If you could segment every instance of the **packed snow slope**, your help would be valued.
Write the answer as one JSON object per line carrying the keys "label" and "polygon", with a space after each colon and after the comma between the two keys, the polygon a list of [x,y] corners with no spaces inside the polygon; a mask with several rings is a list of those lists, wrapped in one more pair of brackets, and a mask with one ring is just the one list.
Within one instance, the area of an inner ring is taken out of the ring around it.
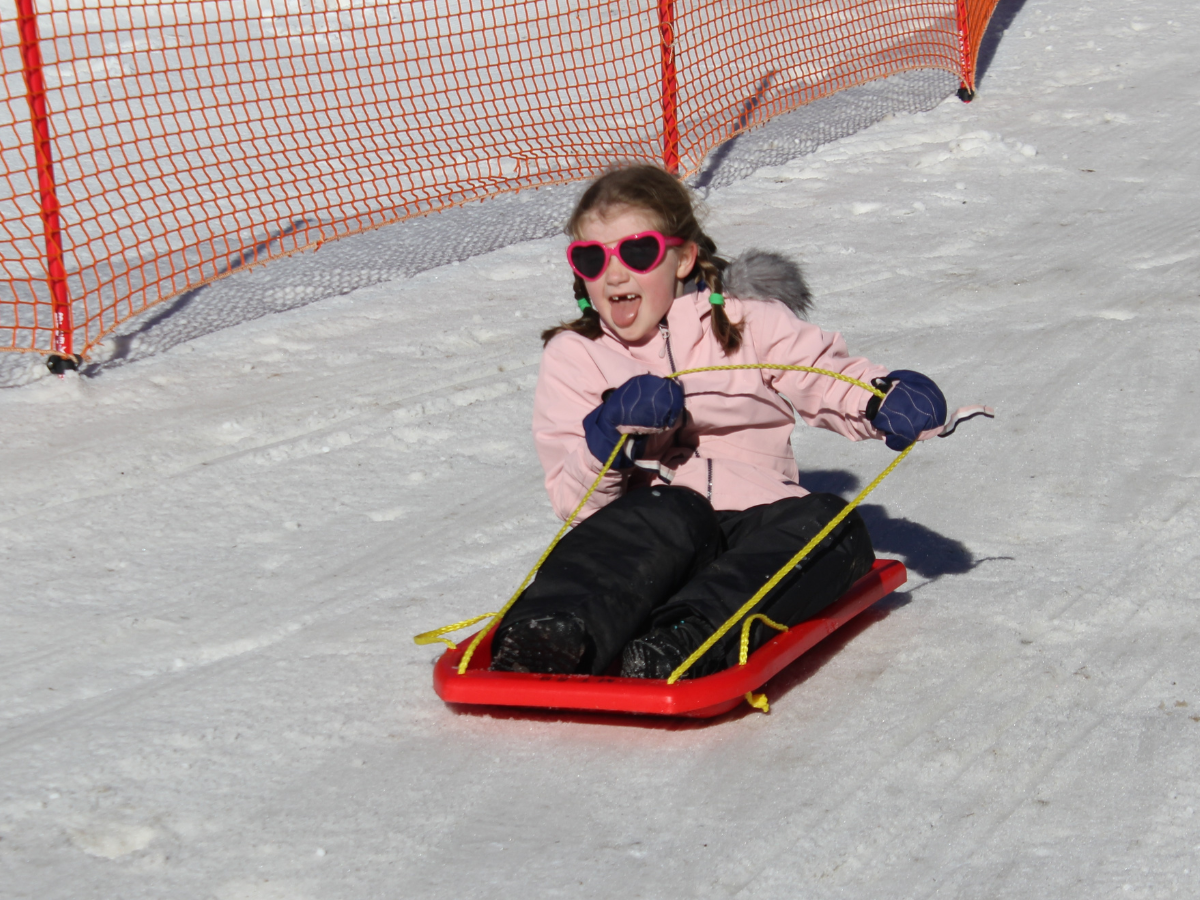
{"label": "packed snow slope", "polygon": [[[413,633],[499,607],[555,530],[528,430],[541,329],[573,312],[561,238],[538,240],[212,334],[136,364],[0,391],[0,897],[9,898],[581,898],[1180,898],[1200,896],[1200,659],[1197,386],[1200,374],[1200,10],[1192,3],[1028,0],[1012,17],[971,106],[952,99],[927,113],[894,118],[796,161],[709,193],[711,231],[726,251],[770,247],[801,256],[818,300],[814,322],[844,332],[853,351],[936,377],[954,405],[987,401],[999,414],[920,447],[871,499],[865,512],[880,553],[908,563],[910,584],[769,685],[772,713],[740,712],[706,726],[462,714],[446,708],[430,689],[433,648],[413,646]],[[801,428],[794,443],[808,486],[849,493],[893,458],[887,449]]]}

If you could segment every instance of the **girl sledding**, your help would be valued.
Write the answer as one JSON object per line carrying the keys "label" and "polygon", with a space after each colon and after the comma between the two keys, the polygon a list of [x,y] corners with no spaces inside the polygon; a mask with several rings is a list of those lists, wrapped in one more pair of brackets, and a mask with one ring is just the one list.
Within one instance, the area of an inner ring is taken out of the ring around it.
{"label": "girl sledding", "polygon": [[[882,439],[897,452],[943,431],[947,413],[945,398],[932,380],[914,371],[890,369],[848,354],[843,339],[804,321],[810,297],[796,264],[773,254],[749,252],[730,265],[700,227],[686,186],[653,166],[631,166],[608,172],[585,190],[568,224],[568,258],[581,315],[548,331],[535,395],[533,433],[550,497],[557,514],[574,526],[553,545],[531,584],[512,601],[488,635],[491,672],[656,680],[701,679],[738,664],[781,630],[817,617],[873,570],[874,554],[863,520],[839,496],[808,493],[800,484],[790,441],[796,418],[855,440]],[[794,565],[788,563],[819,535],[821,539]]]}

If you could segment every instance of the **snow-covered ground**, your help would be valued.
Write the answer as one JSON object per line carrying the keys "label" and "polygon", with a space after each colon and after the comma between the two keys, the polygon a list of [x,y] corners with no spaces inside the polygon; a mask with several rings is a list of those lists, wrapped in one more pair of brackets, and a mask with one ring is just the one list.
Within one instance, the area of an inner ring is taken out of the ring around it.
{"label": "snow-covered ground", "polygon": [[[845,333],[854,351],[934,375],[955,405],[984,400],[999,414],[920,448],[872,498],[866,513],[880,553],[906,560],[910,585],[776,679],[769,717],[747,710],[706,725],[458,714],[431,691],[433,649],[412,646],[413,633],[498,607],[555,530],[528,431],[541,328],[573,312],[560,237],[533,241],[217,332],[139,362],[0,392],[0,898],[47,898],[744,897],[1179,898],[1200,896],[1200,651],[1197,418],[1200,335],[1200,11],[1191,4],[1097,0],[1073,10],[1047,0],[1019,1],[974,102],[891,119],[803,158],[709,192],[711,230],[725,250],[772,246],[802,256],[819,302],[814,321]],[[809,486],[848,492],[883,467],[891,452],[804,430],[794,440]]]}

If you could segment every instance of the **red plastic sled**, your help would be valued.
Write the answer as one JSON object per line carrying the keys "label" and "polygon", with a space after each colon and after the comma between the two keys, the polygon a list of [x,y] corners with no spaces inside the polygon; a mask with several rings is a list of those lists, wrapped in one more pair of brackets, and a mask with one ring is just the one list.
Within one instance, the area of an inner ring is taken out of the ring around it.
{"label": "red plastic sled", "polygon": [[817,618],[801,623],[768,641],[750,656],[747,663],[704,677],[668,683],[664,680],[636,679],[605,676],[524,674],[488,671],[492,634],[475,651],[467,671],[460,676],[456,669],[471,639],[463,640],[455,650],[446,650],[434,667],[434,689],[448,703],[705,718],[723,714],[740,703],[748,692],[755,691],[814,645],[908,580],[904,564],[893,560],[877,560],[871,570]]}

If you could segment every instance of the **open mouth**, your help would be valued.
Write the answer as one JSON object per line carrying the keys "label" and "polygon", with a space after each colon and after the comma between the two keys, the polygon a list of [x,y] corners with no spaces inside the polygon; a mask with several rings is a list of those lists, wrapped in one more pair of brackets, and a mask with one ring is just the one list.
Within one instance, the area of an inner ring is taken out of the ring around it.
{"label": "open mouth", "polygon": [[614,325],[620,328],[628,327],[634,323],[640,307],[641,296],[637,294],[623,294],[613,296],[608,298]]}

